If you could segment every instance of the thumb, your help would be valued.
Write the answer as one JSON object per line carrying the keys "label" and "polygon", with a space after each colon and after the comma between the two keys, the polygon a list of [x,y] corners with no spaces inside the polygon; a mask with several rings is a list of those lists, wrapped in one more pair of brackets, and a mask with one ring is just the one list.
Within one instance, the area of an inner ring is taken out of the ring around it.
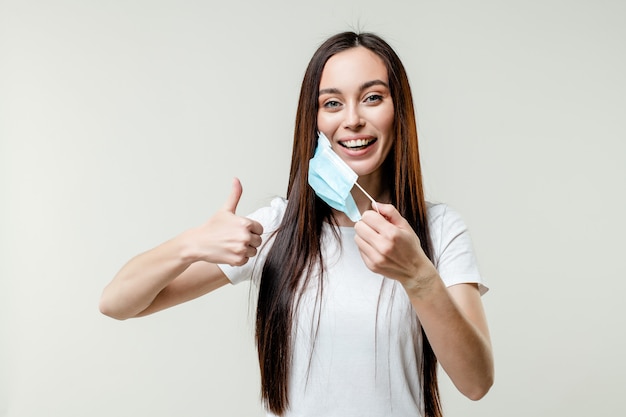
{"label": "thumb", "polygon": [[233,180],[231,193],[222,208],[223,210],[228,211],[235,214],[240,198],[242,194],[242,187],[241,183],[239,179],[235,177]]}
{"label": "thumb", "polygon": [[390,204],[376,203],[376,207],[375,207],[383,217],[391,223],[397,226],[403,224],[404,219],[398,211],[394,206]]}

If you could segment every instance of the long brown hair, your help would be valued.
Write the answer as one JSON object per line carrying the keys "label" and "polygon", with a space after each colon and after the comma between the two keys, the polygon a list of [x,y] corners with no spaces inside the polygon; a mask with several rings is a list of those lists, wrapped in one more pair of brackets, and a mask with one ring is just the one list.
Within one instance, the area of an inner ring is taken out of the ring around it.
{"label": "long brown hair", "polygon": [[[432,253],[427,221],[418,148],[418,141],[412,97],[406,72],[398,56],[386,42],[376,35],[369,33],[344,32],[329,38],[315,52],[306,70],[302,84],[296,118],[290,174],[288,183],[286,211],[264,265],[260,281],[256,317],[256,340],[259,358],[262,387],[262,398],[267,408],[276,415],[282,415],[289,407],[288,380],[292,354],[292,328],[299,298],[299,291],[314,277],[313,270],[323,271],[321,248],[322,225],[326,222],[334,224],[330,208],[317,197],[307,183],[308,163],[314,152],[317,140],[318,93],[322,72],[328,59],[338,53],[361,45],[381,57],[387,68],[391,95],[394,105],[394,144],[383,166],[383,181],[390,191],[391,202],[414,229],[427,256],[431,258]],[[422,329],[423,364],[419,371],[423,372],[425,407],[426,417],[441,417],[441,411],[437,380],[437,360]]]}

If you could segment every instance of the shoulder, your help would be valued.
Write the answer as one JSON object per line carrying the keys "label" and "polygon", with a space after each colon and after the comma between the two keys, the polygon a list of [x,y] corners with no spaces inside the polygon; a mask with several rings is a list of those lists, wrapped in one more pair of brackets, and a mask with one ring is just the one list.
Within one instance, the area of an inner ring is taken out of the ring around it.
{"label": "shoulder", "polygon": [[444,231],[452,229],[458,231],[465,231],[467,228],[460,214],[448,205],[444,203],[435,203],[427,202],[427,214],[428,224],[431,235],[439,233],[440,234]]}
{"label": "shoulder", "polygon": [[461,215],[455,210],[446,204],[441,203],[437,204],[427,203],[427,216],[432,248],[432,261],[442,277],[448,286],[460,283],[478,283],[482,294],[487,291],[484,279],[479,275],[472,242],[468,228]]}
{"label": "shoulder", "polygon": [[247,217],[261,223],[264,229],[264,233],[271,233],[278,228],[284,216],[287,205],[287,199],[280,197],[276,197],[271,200],[269,205],[260,208],[245,217]]}
{"label": "shoulder", "polygon": [[448,244],[461,236],[468,234],[467,227],[460,214],[448,205],[444,203],[433,203],[427,202],[427,215],[429,232],[435,255],[442,252]]}

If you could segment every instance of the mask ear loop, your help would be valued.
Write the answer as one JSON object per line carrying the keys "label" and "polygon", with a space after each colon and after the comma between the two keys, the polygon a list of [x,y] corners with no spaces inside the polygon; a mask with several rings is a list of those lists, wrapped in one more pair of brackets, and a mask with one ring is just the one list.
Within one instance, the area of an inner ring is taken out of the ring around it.
{"label": "mask ear loop", "polygon": [[364,193],[366,197],[370,199],[376,211],[380,214],[376,201],[357,183],[359,182],[355,182],[355,185]]}

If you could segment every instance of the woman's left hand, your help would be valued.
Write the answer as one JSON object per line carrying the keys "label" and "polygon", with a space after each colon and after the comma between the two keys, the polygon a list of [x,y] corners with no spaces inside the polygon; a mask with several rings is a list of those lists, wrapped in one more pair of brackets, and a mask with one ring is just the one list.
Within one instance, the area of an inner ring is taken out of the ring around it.
{"label": "woman's left hand", "polygon": [[483,309],[477,284],[459,284],[446,288],[434,266],[422,250],[419,239],[409,224],[391,204],[377,204],[380,214],[375,211],[369,210],[364,213],[361,220],[355,224],[356,235],[355,239],[365,263],[370,270],[399,281],[405,289],[424,329],[431,345],[440,363],[460,391],[469,398],[476,400],[484,396],[492,385],[494,374],[493,359],[487,323]]}
{"label": "woman's left hand", "polygon": [[416,289],[427,287],[437,275],[435,268],[422,249],[419,239],[408,222],[400,214],[393,205],[377,203],[378,212],[369,210],[364,213],[361,220],[355,224],[356,236],[355,240],[367,267],[372,271],[397,280],[407,288]]}

